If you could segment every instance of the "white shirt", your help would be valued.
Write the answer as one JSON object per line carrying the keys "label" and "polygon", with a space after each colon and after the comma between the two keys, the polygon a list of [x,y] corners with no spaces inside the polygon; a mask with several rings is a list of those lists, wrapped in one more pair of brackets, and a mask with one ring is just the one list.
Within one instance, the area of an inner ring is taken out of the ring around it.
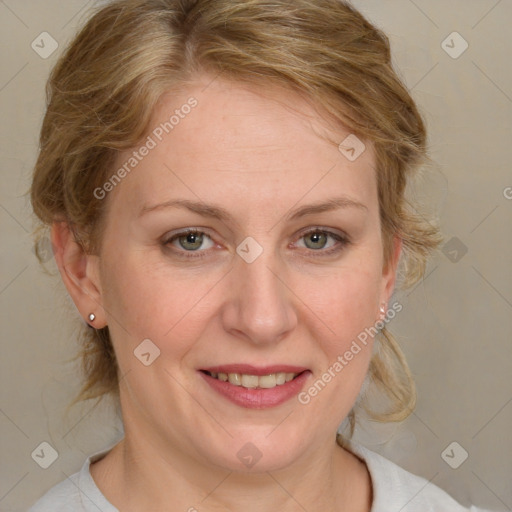
{"label": "white shirt", "polygon": [[[464,507],[457,502],[447,493],[424,478],[413,474],[396,465],[391,461],[359,444],[348,441],[347,448],[366,463],[371,477],[373,490],[373,500],[370,512],[490,512],[472,506],[468,508]],[[107,449],[92,455],[87,458],[80,471],[74,474],[51,489],[30,508],[28,512],[120,512],[105,497],[98,488],[89,471],[90,464],[104,457],[111,449]]]}

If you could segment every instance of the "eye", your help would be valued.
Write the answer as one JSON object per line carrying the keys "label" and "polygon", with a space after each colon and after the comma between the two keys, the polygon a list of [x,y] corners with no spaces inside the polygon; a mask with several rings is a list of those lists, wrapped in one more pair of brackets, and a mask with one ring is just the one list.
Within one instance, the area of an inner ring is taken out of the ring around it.
{"label": "eye", "polygon": [[306,247],[310,249],[322,249],[326,247],[328,243],[329,239],[329,235],[324,232],[313,232],[304,236],[303,239]]}
{"label": "eye", "polygon": [[211,248],[214,244],[210,237],[206,234],[198,230],[190,229],[173,235],[164,242],[165,245],[172,245],[178,249],[188,252],[194,252]]}
{"label": "eye", "polygon": [[350,243],[347,237],[324,229],[315,228],[303,234],[299,239],[297,243],[298,246],[323,254],[328,254],[342,250],[347,245]]}
{"label": "eye", "polygon": [[[302,234],[296,243],[296,246],[309,250],[309,253],[318,253],[314,255],[323,256],[338,252],[344,249],[350,242],[347,236],[332,232],[328,230],[319,228],[314,228]],[[172,234],[161,243],[165,246],[172,246],[174,252],[191,258],[193,253],[197,253],[193,256],[204,256],[207,251],[215,246],[215,243],[207,233],[195,228],[189,228],[173,234]]]}

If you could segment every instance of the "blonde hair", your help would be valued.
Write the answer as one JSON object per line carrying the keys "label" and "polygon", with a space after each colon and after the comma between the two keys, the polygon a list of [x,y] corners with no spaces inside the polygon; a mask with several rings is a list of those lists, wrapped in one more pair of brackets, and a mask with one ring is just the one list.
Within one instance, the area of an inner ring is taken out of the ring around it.
{"label": "blonde hair", "polygon": [[[394,234],[404,241],[401,260],[404,288],[411,286],[423,276],[428,255],[442,242],[438,228],[416,213],[405,197],[405,187],[414,170],[426,160],[426,135],[424,123],[412,98],[392,67],[388,38],[348,3],[337,0],[117,0],[103,7],[90,18],[55,65],[47,85],[47,108],[40,135],[40,150],[35,168],[31,190],[32,206],[42,224],[35,234],[36,251],[48,227],[56,220],[66,220],[85,252],[96,254],[100,253],[106,201],[97,200],[93,191],[108,179],[117,152],[134,146],[148,130],[150,117],[157,101],[164,92],[181,88],[202,70],[241,82],[276,84],[298,92],[363,140],[371,141],[375,150],[377,181],[385,265],[392,255]],[[365,407],[371,418],[380,421],[403,421],[414,409],[416,397],[414,383],[402,350],[385,326],[375,340],[381,344],[372,357],[367,375],[389,400],[388,411],[373,412]],[[86,380],[75,401],[118,394],[118,371],[108,327],[97,330],[83,327],[81,357]],[[348,416],[352,435],[355,424],[355,409]]]}

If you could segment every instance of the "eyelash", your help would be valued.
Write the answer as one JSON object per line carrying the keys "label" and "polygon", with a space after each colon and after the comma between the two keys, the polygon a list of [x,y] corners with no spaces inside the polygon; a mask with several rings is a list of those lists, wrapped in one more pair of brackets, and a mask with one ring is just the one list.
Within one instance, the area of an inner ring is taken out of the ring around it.
{"label": "eyelash", "polygon": [[[339,252],[351,244],[350,239],[345,235],[338,234],[323,228],[315,227],[301,234],[297,240],[299,240],[311,234],[316,233],[324,234],[332,238],[338,242],[338,244],[328,249],[320,249],[316,250],[306,248],[312,257],[326,257]],[[189,228],[174,234],[162,242],[162,246],[166,247],[174,241],[179,238],[190,234],[205,235],[213,241],[209,235],[205,232],[195,228]],[[187,251],[183,249],[179,250],[175,250],[174,253],[186,259],[196,259],[206,257],[207,250]]]}

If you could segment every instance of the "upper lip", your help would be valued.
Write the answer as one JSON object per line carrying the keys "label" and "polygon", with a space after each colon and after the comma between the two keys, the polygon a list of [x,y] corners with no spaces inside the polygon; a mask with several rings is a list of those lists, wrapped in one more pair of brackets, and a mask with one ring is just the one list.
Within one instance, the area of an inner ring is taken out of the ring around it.
{"label": "upper lip", "polygon": [[227,365],[221,365],[201,368],[202,371],[206,371],[210,373],[225,373],[227,374],[234,373],[250,375],[261,376],[279,373],[294,373],[298,374],[308,370],[306,367],[278,364],[269,366],[259,367],[247,364],[229,364]]}

